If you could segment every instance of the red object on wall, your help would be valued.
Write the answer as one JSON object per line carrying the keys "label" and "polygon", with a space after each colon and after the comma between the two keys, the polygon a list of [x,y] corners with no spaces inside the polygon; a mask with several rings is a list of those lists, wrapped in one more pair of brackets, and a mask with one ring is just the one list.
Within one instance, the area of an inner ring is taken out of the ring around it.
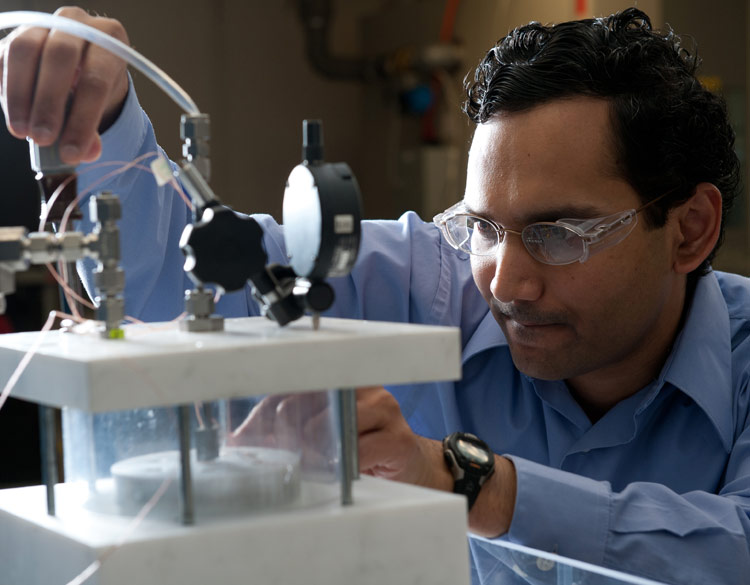
{"label": "red object on wall", "polygon": [[575,0],[575,6],[576,18],[581,19],[587,17],[588,13],[588,4],[587,0]]}

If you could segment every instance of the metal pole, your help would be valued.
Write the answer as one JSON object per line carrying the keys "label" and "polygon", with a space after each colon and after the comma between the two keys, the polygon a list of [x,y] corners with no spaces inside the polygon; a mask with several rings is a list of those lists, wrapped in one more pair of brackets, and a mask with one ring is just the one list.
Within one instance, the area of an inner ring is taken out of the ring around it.
{"label": "metal pole", "polygon": [[193,490],[191,474],[190,451],[191,438],[190,434],[191,428],[191,411],[189,406],[183,405],[177,406],[179,442],[180,468],[180,511],[183,525],[190,525],[194,524],[194,507]]}
{"label": "metal pole", "polygon": [[59,424],[56,408],[40,405],[39,410],[40,432],[40,444],[42,475],[43,482],[46,487],[47,510],[49,515],[54,516],[56,513],[56,509],[54,487],[59,480],[58,469],[57,442],[56,440],[59,433]]}
{"label": "metal pole", "polygon": [[337,412],[339,420],[341,448],[341,502],[344,506],[353,504],[352,485],[353,480],[359,478],[358,447],[358,438],[356,408],[356,389],[349,388],[336,391],[337,399]]}

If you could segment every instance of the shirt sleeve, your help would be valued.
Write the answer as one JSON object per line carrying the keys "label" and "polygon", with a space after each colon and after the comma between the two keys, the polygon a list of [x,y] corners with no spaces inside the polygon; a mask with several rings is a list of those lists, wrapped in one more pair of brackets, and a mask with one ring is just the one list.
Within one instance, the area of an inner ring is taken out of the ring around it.
{"label": "shirt sleeve", "polygon": [[[697,491],[679,494],[660,484],[640,482],[631,483],[622,491],[614,493],[608,482],[594,480],[511,456],[517,475],[517,497],[511,526],[507,537],[510,541],[621,571],[639,575],[667,583],[694,584],[734,584],[746,582],[750,572],[750,429],[747,422],[732,451],[723,487],[718,494]],[[498,562],[488,556],[484,547],[484,562]]]}
{"label": "shirt sleeve", "polygon": [[[350,275],[327,280],[334,288],[336,301],[326,315],[338,317],[385,321],[459,326],[468,323],[478,323],[488,311],[473,283],[468,258],[459,255],[443,241],[438,229],[433,224],[424,222],[414,212],[408,212],[397,220],[367,220],[362,222],[362,239],[357,261]],[[286,262],[282,228],[269,215],[254,216],[263,229],[265,245],[271,262]]]}
{"label": "shirt sleeve", "polygon": [[[118,195],[121,201],[122,217],[119,222],[120,234],[121,262],[125,275],[125,315],[145,321],[168,320],[176,317],[183,312],[185,291],[194,286],[183,270],[184,257],[180,249],[179,240],[186,225],[192,221],[192,212],[188,203],[171,184],[158,185],[149,166],[158,156],[168,160],[163,150],[158,146],[151,122],[140,106],[131,80],[127,98],[119,118],[102,136],[102,157],[95,162],[81,165],[78,170],[78,183],[80,203],[84,216],[79,227],[84,233],[94,230],[88,211],[88,198],[91,194],[106,190]],[[216,308],[226,316],[246,316],[252,312],[248,304],[247,290],[223,295]],[[78,263],[88,293],[93,297],[93,271],[96,263],[90,259]]]}

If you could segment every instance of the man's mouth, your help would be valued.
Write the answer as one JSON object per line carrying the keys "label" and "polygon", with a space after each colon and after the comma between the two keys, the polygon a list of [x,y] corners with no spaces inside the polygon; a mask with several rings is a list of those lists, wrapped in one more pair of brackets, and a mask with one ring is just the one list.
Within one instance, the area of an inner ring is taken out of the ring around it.
{"label": "man's mouth", "polygon": [[523,342],[536,342],[541,340],[541,336],[545,336],[561,330],[567,328],[567,321],[564,316],[557,314],[540,312],[525,308],[502,306],[493,303],[493,313],[505,331],[506,335],[516,341]]}
{"label": "man's mouth", "polygon": [[544,327],[558,325],[564,325],[568,322],[564,315],[552,313],[544,313],[531,308],[523,308],[515,306],[501,305],[498,303],[493,303],[492,310],[496,317],[498,317],[507,322],[512,322],[520,326],[532,328],[535,327]]}

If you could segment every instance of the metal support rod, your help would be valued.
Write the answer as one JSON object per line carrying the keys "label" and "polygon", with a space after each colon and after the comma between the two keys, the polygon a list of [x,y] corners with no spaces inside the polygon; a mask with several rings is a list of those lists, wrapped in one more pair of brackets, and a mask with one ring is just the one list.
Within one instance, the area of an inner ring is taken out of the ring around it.
{"label": "metal support rod", "polygon": [[191,411],[189,406],[185,405],[176,406],[178,418],[179,447],[180,463],[180,512],[183,525],[190,525],[194,524],[194,508],[193,489],[191,473],[190,451],[191,437]]}
{"label": "metal support rod", "polygon": [[47,507],[48,514],[53,517],[56,513],[56,509],[54,487],[59,480],[58,471],[58,461],[56,439],[59,433],[59,424],[56,408],[40,405],[39,410],[40,432],[40,443],[42,475],[42,480],[46,487]]}
{"label": "metal support rod", "polygon": [[352,485],[353,480],[359,478],[358,447],[358,438],[356,408],[356,390],[352,388],[336,390],[337,402],[337,412],[339,420],[341,443],[341,502],[344,506],[353,504]]}

